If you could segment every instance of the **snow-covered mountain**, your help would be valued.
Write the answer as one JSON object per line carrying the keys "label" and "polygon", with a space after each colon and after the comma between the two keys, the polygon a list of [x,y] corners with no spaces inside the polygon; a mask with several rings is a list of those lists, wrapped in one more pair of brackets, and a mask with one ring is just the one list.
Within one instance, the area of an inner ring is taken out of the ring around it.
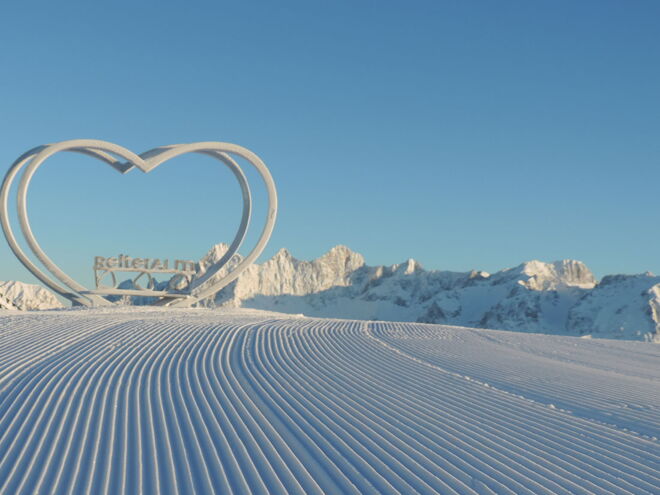
{"label": "snow-covered mountain", "polygon": [[0,309],[23,310],[51,309],[62,308],[62,305],[53,293],[38,285],[24,283],[17,281],[0,281]]}
{"label": "snow-covered mountain", "polygon": [[566,328],[572,332],[590,328],[597,328],[603,333],[624,338],[637,338],[653,340],[660,342],[660,277],[647,272],[639,275],[612,275],[604,277],[594,289],[590,291],[570,310]]}
{"label": "snow-covered mountain", "polygon": [[[250,266],[237,280],[222,290],[214,298],[201,302],[206,307],[242,307],[321,317],[420,322],[531,332],[642,340],[660,342],[660,277],[649,273],[638,275],[611,275],[598,282],[588,268],[580,261],[566,260],[550,263],[531,261],[492,274],[474,270],[470,272],[428,271],[413,259],[391,266],[367,266],[363,256],[344,246],[336,246],[318,259],[310,261],[297,260],[287,249],[282,249],[268,261]],[[44,289],[15,282],[0,284],[0,294],[21,309],[47,309],[59,306],[58,300]],[[201,274],[227,251],[227,244],[217,244],[200,260],[197,271]],[[214,278],[220,277],[239,263],[241,259],[237,254]],[[133,298],[133,304],[150,303],[149,298]],[[132,282],[126,281],[121,286],[129,289]],[[6,284],[17,285],[5,289]]]}
{"label": "snow-covered mountain", "polygon": [[[261,309],[323,317],[426,322],[495,329],[642,340],[660,341],[660,278],[651,274],[606,276],[599,284],[588,268],[580,261],[566,260],[549,263],[532,261],[492,274],[481,271],[464,272],[428,271],[413,259],[391,266],[367,266],[362,255],[338,245],[316,260],[304,261],[294,258],[288,250],[282,249],[271,259],[260,265],[254,264],[213,299],[203,302],[207,306],[225,306]],[[228,247],[219,243],[199,262],[201,270],[221,257]],[[216,278],[232,268],[241,259],[237,257]]]}

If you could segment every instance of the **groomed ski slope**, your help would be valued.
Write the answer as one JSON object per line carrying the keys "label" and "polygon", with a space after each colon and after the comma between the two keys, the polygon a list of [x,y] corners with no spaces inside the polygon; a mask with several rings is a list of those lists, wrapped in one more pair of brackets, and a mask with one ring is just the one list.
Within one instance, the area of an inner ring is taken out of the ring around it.
{"label": "groomed ski slope", "polygon": [[340,494],[398,493],[569,494],[608,493],[660,494],[660,345],[547,336],[419,324],[312,319],[253,311],[129,309],[0,313],[0,494],[73,493],[109,494],[228,493],[317,493]]}

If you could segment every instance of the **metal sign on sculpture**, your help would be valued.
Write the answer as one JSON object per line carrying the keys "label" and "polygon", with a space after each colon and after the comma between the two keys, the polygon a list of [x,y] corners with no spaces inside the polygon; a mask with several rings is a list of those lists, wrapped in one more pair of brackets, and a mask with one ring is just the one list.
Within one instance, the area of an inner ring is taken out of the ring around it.
{"label": "metal sign on sculpture", "polygon": [[[201,142],[157,147],[138,155],[123,147],[106,141],[79,139],[35,147],[18,158],[11,166],[4,179],[0,193],[0,219],[5,236],[12,250],[25,267],[52,290],[75,303],[87,306],[113,305],[108,296],[153,296],[155,306],[186,307],[211,296],[238,277],[262,252],[272,233],[277,213],[277,195],[274,182],[268,168],[256,154],[238,145],[219,142]],[[215,263],[201,273],[197,273],[195,263],[189,260],[134,257],[123,253],[112,256],[96,256],[93,261],[95,289],[88,289],[70,277],[47,256],[40,246],[31,229],[27,211],[27,194],[30,182],[37,169],[50,157],[59,152],[76,152],[96,158],[123,174],[135,169],[147,173],[174,157],[189,153],[201,153],[217,159],[229,168],[239,183],[242,192],[243,206],[241,221],[235,236],[226,253]],[[268,211],[260,238],[246,257],[230,272],[218,277],[214,277],[230,260],[240,247],[248,230],[252,206],[251,193],[246,176],[237,162],[236,157],[242,158],[255,167],[264,182],[268,196]],[[8,206],[11,187],[17,177],[22,172],[16,194],[16,210],[22,234],[33,255],[39,260],[50,276],[35,263],[18,244],[10,222]],[[132,273],[132,289],[120,288],[116,272]],[[172,275],[167,284],[157,284],[153,274]]]}

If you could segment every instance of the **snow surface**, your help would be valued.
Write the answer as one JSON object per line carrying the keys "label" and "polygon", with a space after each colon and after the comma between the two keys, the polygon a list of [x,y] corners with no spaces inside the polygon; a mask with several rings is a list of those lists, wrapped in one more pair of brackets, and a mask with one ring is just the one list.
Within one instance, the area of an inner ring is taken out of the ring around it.
{"label": "snow surface", "polygon": [[660,391],[659,346],[636,342],[549,336],[423,324],[316,319],[250,310],[115,308],[92,310],[66,310],[32,313],[0,311],[0,494],[67,493],[283,493],[341,493],[660,494]]}

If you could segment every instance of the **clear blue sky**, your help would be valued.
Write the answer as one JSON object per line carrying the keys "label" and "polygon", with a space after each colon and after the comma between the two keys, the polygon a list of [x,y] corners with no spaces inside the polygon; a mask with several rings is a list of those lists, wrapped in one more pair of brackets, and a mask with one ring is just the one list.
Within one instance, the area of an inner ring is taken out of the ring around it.
{"label": "clear blue sky", "polygon": [[[232,141],[262,155],[277,180],[281,203],[279,221],[265,256],[284,246],[301,259],[315,258],[335,244],[345,244],[365,255],[369,264],[391,264],[413,256],[427,268],[494,271],[531,259],[551,260],[567,258],[581,259],[600,276],[609,273],[660,272],[660,1],[491,1],[369,2],[356,0],[343,2],[5,2],[0,11],[0,164],[6,168],[22,152],[38,144],[80,137],[106,139],[139,151],[163,144],[204,140]],[[125,253],[135,256],[197,258],[214,242],[230,240],[239,220],[239,193],[229,174],[203,157],[177,160],[148,176],[135,172],[124,177],[89,159],[66,156],[47,164],[35,179],[29,209],[35,232],[50,255],[74,275],[90,279],[92,256]],[[3,242],[0,248],[0,279],[32,280]]]}

